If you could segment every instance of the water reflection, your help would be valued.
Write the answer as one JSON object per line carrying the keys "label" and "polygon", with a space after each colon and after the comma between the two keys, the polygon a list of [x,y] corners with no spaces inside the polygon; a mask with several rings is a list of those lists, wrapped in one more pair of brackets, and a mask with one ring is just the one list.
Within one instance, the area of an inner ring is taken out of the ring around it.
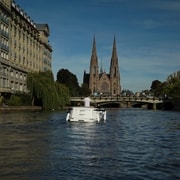
{"label": "water reflection", "polygon": [[49,145],[50,139],[50,134],[52,133],[51,128],[48,127],[48,123],[50,125],[51,120],[55,120],[56,118],[55,114],[43,113],[2,113],[0,117],[0,165],[1,173],[1,177],[10,177],[14,178],[25,175],[29,176],[33,172],[43,171],[48,165],[46,158],[49,153],[50,143]]}
{"label": "water reflection", "polygon": [[66,111],[59,112],[19,113],[0,113],[0,173],[1,179],[93,179],[171,179],[175,179],[180,177],[178,169],[180,160],[179,152],[180,148],[179,142],[180,132],[180,125],[179,118],[180,113],[176,112],[150,111],[144,110],[126,109],[110,110],[109,108],[106,123],[68,123],[65,121]]}

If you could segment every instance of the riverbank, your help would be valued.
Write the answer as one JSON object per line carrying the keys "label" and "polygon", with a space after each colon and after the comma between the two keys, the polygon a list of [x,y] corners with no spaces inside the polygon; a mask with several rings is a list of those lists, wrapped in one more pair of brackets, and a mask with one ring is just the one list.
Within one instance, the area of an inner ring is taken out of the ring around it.
{"label": "riverbank", "polygon": [[1,106],[0,108],[0,112],[3,112],[6,111],[4,112],[9,111],[41,111],[42,109],[42,107],[40,106]]}
{"label": "riverbank", "polygon": [[180,100],[178,100],[174,102],[174,109],[172,110],[180,111]]}
{"label": "riverbank", "polygon": [[[13,111],[42,111],[42,107],[40,106],[0,106],[0,112]],[[171,108],[167,108],[167,110],[165,107],[165,110],[180,111],[180,101],[176,101],[171,104]],[[72,106],[66,106],[61,109],[66,110],[70,108]],[[164,109],[163,107],[162,109]]]}

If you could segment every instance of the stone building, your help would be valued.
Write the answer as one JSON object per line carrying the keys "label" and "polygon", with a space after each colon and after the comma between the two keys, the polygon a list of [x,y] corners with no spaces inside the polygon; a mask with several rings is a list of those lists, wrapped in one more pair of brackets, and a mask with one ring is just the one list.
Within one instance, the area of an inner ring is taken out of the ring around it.
{"label": "stone building", "polygon": [[0,0],[0,93],[11,93],[16,91],[25,92],[27,91],[26,83],[27,73],[30,72],[38,72],[43,71],[52,70],[51,66],[52,56],[52,47],[50,46],[48,38],[50,33],[49,28],[47,24],[40,24],[34,23],[24,10],[12,0]]}
{"label": "stone building", "polygon": [[102,66],[100,69],[100,71],[99,72],[98,58],[96,48],[96,43],[95,38],[94,36],[93,42],[92,53],[90,63],[90,68],[89,73],[84,72],[83,80],[83,84],[87,84],[92,94],[99,94],[115,96],[116,95],[120,95],[121,91],[120,81],[120,77],[117,52],[116,44],[116,40],[114,36],[114,39],[112,53],[110,64],[110,69],[109,74],[102,70]]}

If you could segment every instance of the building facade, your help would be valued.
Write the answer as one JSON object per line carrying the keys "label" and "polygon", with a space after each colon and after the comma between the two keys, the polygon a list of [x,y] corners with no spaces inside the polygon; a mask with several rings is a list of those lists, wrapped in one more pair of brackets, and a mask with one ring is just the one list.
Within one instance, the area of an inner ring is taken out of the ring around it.
{"label": "building facade", "polygon": [[96,48],[96,43],[95,38],[94,36],[93,42],[92,53],[90,62],[90,66],[89,73],[84,72],[83,80],[83,84],[87,84],[92,94],[101,94],[114,96],[116,95],[120,95],[121,91],[120,81],[120,77],[117,52],[116,44],[116,40],[114,36],[114,39],[112,53],[110,64],[110,69],[109,74],[102,70],[102,66],[99,71],[98,58]]}
{"label": "building facade", "polygon": [[32,19],[16,4],[14,0],[0,0],[0,93],[10,93],[18,91],[23,92],[27,92],[26,80],[28,72],[36,72],[45,71],[49,70],[52,71],[51,65],[52,61],[52,47],[50,46],[48,38],[50,33],[49,28],[47,24],[40,24],[34,23]]}

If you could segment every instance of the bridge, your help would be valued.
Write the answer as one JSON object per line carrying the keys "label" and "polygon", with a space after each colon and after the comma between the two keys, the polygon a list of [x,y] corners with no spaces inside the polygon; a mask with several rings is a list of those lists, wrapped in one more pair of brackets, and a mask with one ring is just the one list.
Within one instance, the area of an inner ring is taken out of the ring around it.
{"label": "bridge", "polygon": [[[153,106],[152,107],[152,109],[156,110],[156,105],[158,104],[162,104],[164,102],[163,100],[156,97],[135,97],[137,96],[129,97],[119,97],[111,96],[107,97],[99,96],[93,96],[92,98],[91,96],[92,103],[95,104],[101,105],[101,106],[109,104],[118,104],[122,107],[129,107],[133,106],[140,107],[143,105]],[[76,104],[80,103],[84,101],[84,97],[71,97],[70,100],[73,104],[74,101]]]}

